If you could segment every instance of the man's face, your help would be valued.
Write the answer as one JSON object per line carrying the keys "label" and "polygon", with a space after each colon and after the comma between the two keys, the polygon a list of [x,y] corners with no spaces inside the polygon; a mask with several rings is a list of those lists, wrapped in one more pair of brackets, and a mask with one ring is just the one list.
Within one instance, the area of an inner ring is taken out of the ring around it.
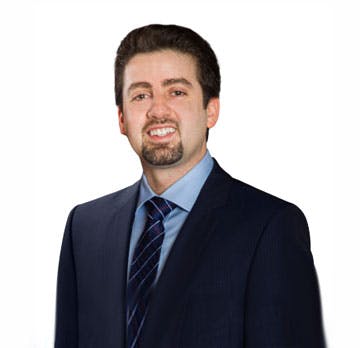
{"label": "man's face", "polygon": [[119,121],[121,132],[127,136],[131,145],[145,166],[173,166],[184,164],[190,167],[196,164],[206,152],[206,129],[214,126],[217,120],[219,108],[219,102],[217,98],[211,99],[204,110],[203,103],[203,96],[201,87],[197,79],[196,63],[192,56],[171,50],[164,50],[155,52],[135,55],[128,63],[125,68],[123,86],[123,107],[119,112]]}

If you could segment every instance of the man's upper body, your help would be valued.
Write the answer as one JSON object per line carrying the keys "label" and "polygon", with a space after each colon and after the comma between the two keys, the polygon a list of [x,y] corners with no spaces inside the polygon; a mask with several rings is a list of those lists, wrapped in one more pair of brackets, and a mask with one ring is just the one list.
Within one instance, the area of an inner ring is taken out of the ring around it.
{"label": "man's upper body", "polygon": [[[115,65],[115,88],[120,128],[139,157],[143,170],[142,179],[126,189],[77,206],[71,211],[66,226],[61,251],[58,276],[55,347],[175,348],[227,347],[250,348],[320,348],[325,346],[322,327],[319,291],[310,245],[309,232],[305,217],[296,206],[235,179],[225,172],[208,153],[206,143],[209,129],[216,124],[219,113],[220,74],[215,55],[206,41],[189,29],[176,26],[151,25],[131,31],[120,45]],[[133,295],[129,275],[141,240],[152,229],[145,224],[150,215],[143,205],[155,196],[176,206],[161,222],[163,240],[154,280],[146,302],[136,293],[139,300],[131,313],[144,313],[140,325],[129,312],[129,295]]]}
{"label": "man's upper body", "polygon": [[[174,243],[159,276],[140,338],[140,347],[177,348],[225,347],[229,348],[262,347],[296,347],[317,348],[324,347],[318,286],[310,246],[309,233],[305,218],[301,211],[294,205],[256,189],[229,176],[215,162],[214,166]],[[77,206],[69,216],[62,247],[58,279],[56,347],[120,347],[126,348],[126,286],[128,275],[128,259],[131,234],[141,181],[128,188],[96,200]]]}

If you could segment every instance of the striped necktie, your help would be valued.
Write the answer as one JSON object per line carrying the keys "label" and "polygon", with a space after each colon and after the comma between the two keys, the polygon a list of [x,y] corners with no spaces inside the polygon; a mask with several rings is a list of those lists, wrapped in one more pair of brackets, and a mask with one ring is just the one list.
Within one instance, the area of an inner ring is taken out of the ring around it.
{"label": "striped necktie", "polygon": [[138,348],[139,337],[142,329],[147,311],[152,288],[156,277],[161,249],[165,233],[163,223],[164,218],[177,206],[175,204],[160,197],[153,197],[145,203],[147,214],[147,219],[144,230],[137,243],[132,260],[127,288],[127,316],[128,348]]}

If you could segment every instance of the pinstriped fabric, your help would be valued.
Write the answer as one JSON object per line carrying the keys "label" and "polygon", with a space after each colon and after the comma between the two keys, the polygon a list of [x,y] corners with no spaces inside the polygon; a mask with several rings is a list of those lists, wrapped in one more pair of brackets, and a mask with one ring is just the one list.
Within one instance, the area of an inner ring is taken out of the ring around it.
{"label": "pinstriped fabric", "polygon": [[147,311],[147,307],[151,293],[152,286],[156,277],[161,249],[165,233],[163,224],[163,220],[177,205],[160,197],[153,197],[145,203],[147,211],[147,219],[144,230],[137,243],[130,268],[127,293],[127,319],[128,341],[128,348],[139,348],[138,342],[144,322]]}

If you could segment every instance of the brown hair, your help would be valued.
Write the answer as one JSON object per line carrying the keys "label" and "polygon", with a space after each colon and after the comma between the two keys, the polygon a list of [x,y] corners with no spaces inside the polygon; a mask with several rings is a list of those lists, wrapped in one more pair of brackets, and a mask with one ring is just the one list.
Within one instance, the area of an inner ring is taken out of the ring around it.
{"label": "brown hair", "polygon": [[147,53],[167,49],[178,51],[185,54],[189,54],[195,58],[197,66],[197,77],[203,93],[203,104],[205,109],[211,97],[219,97],[221,80],[219,67],[216,56],[209,43],[191,29],[175,25],[168,25],[152,24],[132,30],[122,41],[117,51],[115,63],[115,95],[116,105],[122,108],[123,77],[125,66],[133,56],[139,53]]}

